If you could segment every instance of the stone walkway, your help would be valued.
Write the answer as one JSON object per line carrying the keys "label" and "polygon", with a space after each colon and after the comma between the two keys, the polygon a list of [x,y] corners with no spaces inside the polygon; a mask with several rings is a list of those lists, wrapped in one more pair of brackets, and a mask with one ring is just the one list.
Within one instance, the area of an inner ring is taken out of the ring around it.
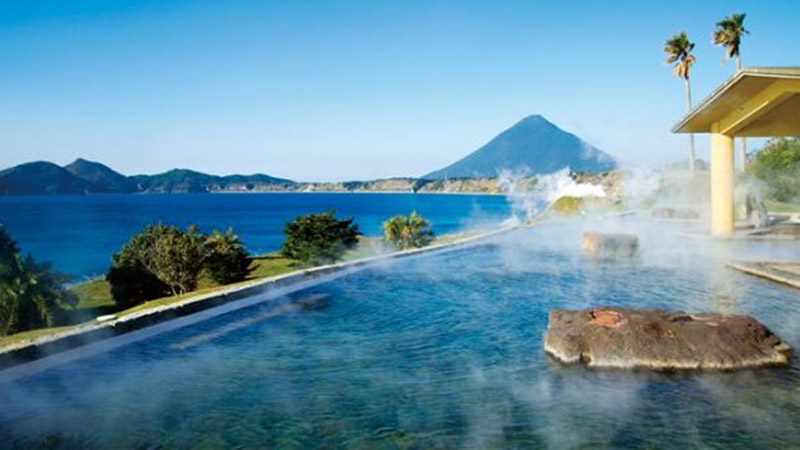
{"label": "stone walkway", "polygon": [[756,276],[787,285],[800,289],[800,263],[788,262],[771,262],[767,261],[761,262],[747,262],[733,261],[726,264],[727,266],[745,273]]}

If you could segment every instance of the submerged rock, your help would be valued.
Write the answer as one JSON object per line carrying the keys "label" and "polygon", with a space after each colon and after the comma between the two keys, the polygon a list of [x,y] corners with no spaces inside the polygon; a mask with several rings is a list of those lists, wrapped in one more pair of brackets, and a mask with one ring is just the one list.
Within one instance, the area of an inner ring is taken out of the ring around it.
{"label": "submerged rock", "polygon": [[789,347],[754,318],[749,316],[670,312],[659,310],[641,310],[604,307],[579,311],[573,310],[551,310],[545,341],[545,352],[566,363],[581,362],[591,367],[612,368],[647,368],[657,370],[695,369],[700,370],[728,370],[760,366],[789,365]]}
{"label": "submerged rock", "polygon": [[584,252],[592,255],[603,256],[632,256],[637,252],[638,246],[638,239],[636,235],[628,234],[612,234],[592,232],[587,231],[583,233],[582,242],[582,248]]}

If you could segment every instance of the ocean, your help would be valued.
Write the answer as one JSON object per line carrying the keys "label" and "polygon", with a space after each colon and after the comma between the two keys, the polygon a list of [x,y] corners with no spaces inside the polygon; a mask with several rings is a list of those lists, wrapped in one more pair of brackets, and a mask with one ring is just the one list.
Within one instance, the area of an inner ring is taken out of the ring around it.
{"label": "ocean", "polygon": [[32,196],[0,196],[0,220],[24,253],[30,253],[39,261],[50,261],[56,269],[72,277],[76,281],[104,274],[110,263],[111,255],[135,234],[149,224],[161,223],[185,227],[193,223],[205,232],[232,227],[253,254],[262,254],[278,250],[283,243],[283,225],[298,215],[335,210],[339,218],[353,217],[365,236],[381,236],[383,222],[391,216],[416,211],[431,222],[435,233],[440,234],[494,226],[511,216],[511,206],[504,196],[427,194],[341,193],[258,193],[249,194],[92,195]]}

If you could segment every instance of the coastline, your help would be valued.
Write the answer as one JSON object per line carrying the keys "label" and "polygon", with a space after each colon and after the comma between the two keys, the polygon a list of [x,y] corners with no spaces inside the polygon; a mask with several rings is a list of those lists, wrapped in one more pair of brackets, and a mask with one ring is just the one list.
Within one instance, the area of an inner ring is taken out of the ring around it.
{"label": "coastline", "polygon": [[316,190],[312,191],[290,190],[253,190],[249,191],[231,190],[213,190],[215,191],[195,192],[143,192],[123,193],[113,192],[70,194],[0,194],[0,198],[48,197],[73,197],[96,196],[148,196],[185,195],[214,195],[221,194],[225,195],[246,194],[387,194],[398,195],[402,194],[407,195],[464,195],[487,196],[505,196],[509,194],[500,192],[495,193],[481,192],[437,192],[433,191],[417,192],[407,191],[369,190]]}
{"label": "coastline", "polygon": [[[293,190],[271,191],[249,191],[227,190],[211,191],[195,194],[378,194],[401,195],[457,195],[506,196],[509,194],[500,192],[496,193],[482,192],[434,192],[428,191],[424,192],[402,191],[380,190],[317,190],[309,191]],[[180,195],[180,193],[138,193],[146,195],[154,194],[161,195]],[[99,194],[90,194],[94,196]]]}

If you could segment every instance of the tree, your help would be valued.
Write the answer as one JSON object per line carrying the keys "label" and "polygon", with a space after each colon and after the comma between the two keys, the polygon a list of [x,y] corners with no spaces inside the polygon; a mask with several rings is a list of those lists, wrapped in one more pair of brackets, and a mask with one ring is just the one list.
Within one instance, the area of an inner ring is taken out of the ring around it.
{"label": "tree", "polygon": [[168,286],[152,273],[139,261],[144,253],[144,241],[134,237],[112,256],[112,264],[105,278],[111,286],[111,293],[115,303],[123,308],[135,306],[149,300],[165,296],[170,293]]}
{"label": "tree", "polygon": [[741,71],[740,45],[742,35],[750,33],[742,26],[746,15],[734,13],[730,16],[716,23],[717,28],[713,35],[713,44],[720,46],[724,46],[726,50],[726,60],[735,58],[736,62],[736,69]]}
{"label": "tree", "polygon": [[206,255],[204,249],[205,236],[197,232],[196,226],[189,226],[185,233],[175,226],[155,225],[145,230],[144,237],[148,245],[144,246],[145,252],[141,261],[147,269],[168,286],[173,295],[185,293],[195,289],[199,275],[202,270]]}
{"label": "tree", "polygon": [[4,228],[0,225],[0,335],[6,335],[21,331],[52,325],[55,311],[60,304],[75,304],[77,299],[61,286],[68,279],[63,275],[52,270],[48,263],[37,263],[31,255],[22,258],[16,244]]}
{"label": "tree", "polygon": [[124,304],[132,304],[157,297],[163,292],[160,288],[164,287],[173,295],[189,292],[195,288],[206,258],[204,243],[205,236],[197,232],[197,228],[191,225],[185,232],[176,227],[159,224],[149,226],[133,237],[112,259],[112,266],[107,275],[107,280],[112,284],[112,295]]}
{"label": "tree", "polygon": [[[742,35],[750,33],[742,26],[746,15],[734,13],[730,16],[716,23],[717,28],[713,35],[713,44],[720,46],[724,46],[726,50],[726,61],[735,57],[737,71],[741,69],[740,45]],[[742,172],[746,169],[747,159],[746,138],[741,138],[742,146],[740,163]]]}
{"label": "tree", "polygon": [[397,215],[383,223],[384,235],[384,239],[400,249],[419,248],[428,245],[433,241],[434,235],[429,222],[414,211],[408,216]]}
{"label": "tree", "polygon": [[355,246],[358,242],[358,238],[361,234],[357,225],[353,223],[353,218],[338,221],[334,216],[334,210],[324,213],[319,213],[299,216],[286,224],[284,229],[286,237],[281,250],[282,254],[288,258],[295,259],[305,264],[316,264],[333,262],[342,257],[345,251]]}
{"label": "tree", "polygon": [[106,276],[107,281],[111,284],[111,292],[116,303],[124,307],[134,306],[143,302],[168,295],[176,295],[192,291],[196,288],[201,273],[204,269],[214,281],[222,285],[243,280],[250,272],[251,259],[240,239],[230,227],[224,234],[215,229],[211,236],[198,232],[196,226],[190,226],[184,231],[177,227],[159,224],[149,226],[131,238],[112,258],[112,264]]}
{"label": "tree", "polygon": [[206,269],[210,277],[215,281],[221,284],[226,284],[244,280],[251,271],[250,267],[252,259],[244,247],[239,237],[233,234],[233,228],[228,228],[226,232],[222,233],[215,229],[212,235],[207,238],[205,242],[206,251],[207,251]]}
{"label": "tree", "polygon": [[[674,74],[679,78],[683,79],[685,88],[687,111],[691,111],[692,107],[690,80],[690,72],[693,65],[696,61],[695,56],[691,54],[695,44],[690,41],[686,32],[682,31],[664,42],[663,52],[668,54],[665,64],[674,64],[673,69]],[[689,149],[690,153],[689,162],[689,169],[694,172],[695,166],[695,159],[694,138],[693,134],[689,134]]]}
{"label": "tree", "polygon": [[748,168],[749,172],[765,182],[769,189],[768,195],[776,200],[784,202],[797,202],[800,198],[800,137],[793,137],[789,138],[778,138],[769,140],[762,149],[755,154],[751,163]]}

